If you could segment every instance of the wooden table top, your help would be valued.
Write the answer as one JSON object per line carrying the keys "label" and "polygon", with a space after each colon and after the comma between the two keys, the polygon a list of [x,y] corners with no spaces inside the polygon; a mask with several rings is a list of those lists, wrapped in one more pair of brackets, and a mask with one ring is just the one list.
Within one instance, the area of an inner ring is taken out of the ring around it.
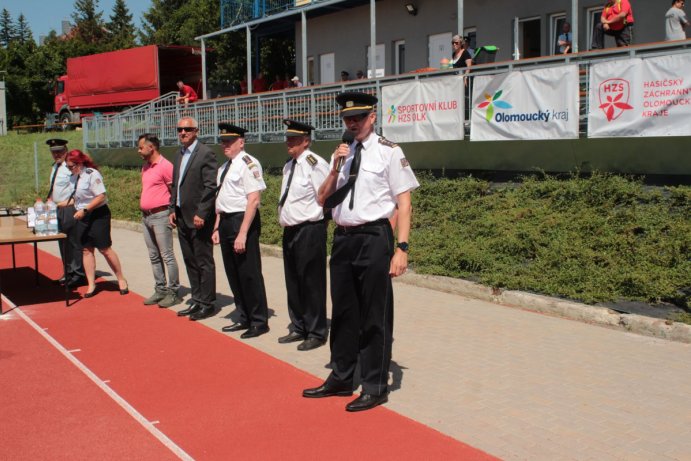
{"label": "wooden table top", "polygon": [[26,220],[11,216],[7,217],[0,217],[0,244],[25,243],[44,241],[51,241],[63,239],[67,237],[65,233],[59,233],[54,235],[42,236],[35,235],[32,229],[28,228]]}

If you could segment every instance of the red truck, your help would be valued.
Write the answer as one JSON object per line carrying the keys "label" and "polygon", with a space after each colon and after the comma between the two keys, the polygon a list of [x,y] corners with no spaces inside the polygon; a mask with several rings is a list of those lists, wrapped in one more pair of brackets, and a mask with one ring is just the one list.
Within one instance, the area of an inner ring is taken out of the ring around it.
{"label": "red truck", "polygon": [[67,74],[58,78],[55,87],[54,109],[60,123],[79,123],[82,117],[91,116],[96,112],[104,114],[114,113],[146,102],[172,91],[178,91],[176,81],[181,80],[201,94],[202,78],[201,52],[199,48],[184,46],[166,46],[152,45],[67,59]]}

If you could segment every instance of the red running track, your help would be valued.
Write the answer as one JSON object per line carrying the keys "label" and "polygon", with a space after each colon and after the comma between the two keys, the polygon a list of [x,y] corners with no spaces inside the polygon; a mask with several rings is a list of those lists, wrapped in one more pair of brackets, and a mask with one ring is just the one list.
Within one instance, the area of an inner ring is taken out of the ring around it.
{"label": "red running track", "polygon": [[[360,413],[345,413],[344,406],[350,398],[302,399],[301,389],[320,384],[320,380],[224,334],[176,317],[173,311],[144,307],[139,295],[120,296],[115,285],[89,299],[73,298],[73,307],[65,308],[63,292],[44,277],[38,290],[28,268],[12,271],[9,251],[0,251],[4,295],[21,305],[21,312],[31,320],[24,320],[18,311],[0,316],[0,423],[5,436],[0,444],[0,459],[173,459],[177,455],[153,435],[159,431],[191,458],[215,460],[238,459],[433,459],[486,460],[495,458],[383,407]],[[27,323],[31,321],[67,350],[77,350],[70,354],[105,383],[104,388],[120,397],[144,417],[142,425]],[[60,276],[60,260],[46,253],[40,253],[40,269],[48,279]],[[33,266],[31,246],[17,247],[17,266]],[[151,434],[145,426],[156,427]]]}

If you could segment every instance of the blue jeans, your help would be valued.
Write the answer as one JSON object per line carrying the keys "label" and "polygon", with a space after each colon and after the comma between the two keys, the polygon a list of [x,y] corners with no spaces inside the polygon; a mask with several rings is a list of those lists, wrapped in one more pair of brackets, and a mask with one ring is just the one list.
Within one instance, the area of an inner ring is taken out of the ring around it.
{"label": "blue jeans", "polygon": [[[173,236],[172,229],[169,223],[169,212],[166,210],[143,217],[143,231],[145,240],[148,250],[150,260],[155,281],[155,288],[157,292],[166,293],[170,292],[177,294],[180,285],[179,280],[179,271],[173,248]],[[166,280],[165,268],[167,268],[168,276],[168,284]]]}

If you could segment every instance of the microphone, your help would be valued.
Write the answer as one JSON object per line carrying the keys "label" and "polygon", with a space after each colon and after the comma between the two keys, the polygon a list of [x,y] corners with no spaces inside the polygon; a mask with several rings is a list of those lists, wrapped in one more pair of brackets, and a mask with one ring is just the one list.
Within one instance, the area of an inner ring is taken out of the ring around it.
{"label": "microphone", "polygon": [[[342,143],[346,144],[350,146],[354,141],[355,140],[355,136],[353,132],[349,130],[345,130],[342,136]],[[345,157],[339,157],[336,167],[337,171],[340,172],[342,167],[345,160]]]}

